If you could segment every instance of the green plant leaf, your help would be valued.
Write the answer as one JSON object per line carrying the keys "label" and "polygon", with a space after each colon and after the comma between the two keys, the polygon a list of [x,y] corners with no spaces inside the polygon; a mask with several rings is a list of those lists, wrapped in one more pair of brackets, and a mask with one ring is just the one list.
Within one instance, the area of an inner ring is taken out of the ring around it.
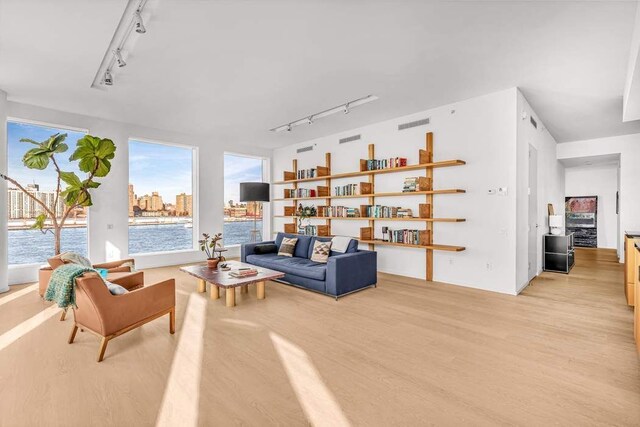
{"label": "green plant leaf", "polygon": [[67,184],[71,187],[75,187],[79,188],[82,186],[82,182],[77,175],[73,172],[61,172],[60,175],[61,180]]}
{"label": "green plant leaf", "polygon": [[47,219],[47,215],[43,213],[40,213],[36,218],[35,223],[29,228],[34,229],[42,230],[44,228],[46,219]]}
{"label": "green plant leaf", "polygon": [[104,177],[110,172],[111,166],[110,160],[115,157],[116,146],[111,139],[102,139],[91,135],[87,135],[78,141],[76,149],[69,159],[72,161],[79,160],[79,169],[83,172],[90,173],[94,172],[96,177]]}

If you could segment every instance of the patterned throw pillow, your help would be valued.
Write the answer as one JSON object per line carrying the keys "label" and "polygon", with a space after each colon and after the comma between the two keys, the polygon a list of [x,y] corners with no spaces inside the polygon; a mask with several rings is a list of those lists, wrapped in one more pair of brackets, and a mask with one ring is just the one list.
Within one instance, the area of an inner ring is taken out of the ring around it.
{"label": "patterned throw pillow", "polygon": [[316,240],[314,244],[311,260],[315,262],[322,263],[327,263],[331,248],[331,242],[322,242]]}
{"label": "patterned throw pillow", "polygon": [[283,256],[292,257],[294,253],[296,244],[297,244],[298,238],[290,238],[284,237],[281,243],[278,254],[279,256]]}
{"label": "patterned throw pillow", "polygon": [[80,265],[86,267],[92,267],[90,260],[76,253],[72,252],[65,252],[60,255],[60,259],[65,263],[70,263]]}

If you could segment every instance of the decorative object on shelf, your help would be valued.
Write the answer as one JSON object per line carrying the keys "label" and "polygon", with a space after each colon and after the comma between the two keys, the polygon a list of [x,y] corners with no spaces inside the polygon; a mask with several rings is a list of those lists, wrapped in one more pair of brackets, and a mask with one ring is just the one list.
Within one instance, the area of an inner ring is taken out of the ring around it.
{"label": "decorative object on shelf", "polygon": [[251,230],[250,241],[255,242],[262,240],[261,232],[257,228],[257,220],[258,212],[262,212],[262,209],[258,210],[258,202],[270,202],[270,187],[268,183],[256,182],[245,182],[240,184],[240,202],[253,202],[254,210],[253,212],[254,224],[253,230]]}
{"label": "decorative object on shelf", "polygon": [[213,237],[207,233],[203,233],[202,238],[198,242],[200,246],[201,251],[205,252],[207,259],[207,263],[208,267],[213,268],[217,268],[219,262],[225,260],[221,253],[226,249],[219,246],[219,243],[222,239],[222,233],[216,233]]}
{"label": "decorative object on shelf", "polygon": [[[76,210],[92,206],[92,199],[91,190],[97,188],[102,184],[94,179],[106,177],[111,169],[111,161],[115,157],[116,147],[112,140],[89,135],[86,135],[77,141],[75,150],[68,160],[73,162],[77,161],[79,170],[86,174],[82,179],[73,172],[66,172],[59,169],[56,155],[66,152],[69,148],[65,141],[67,134],[55,133],[41,143],[28,138],[23,138],[19,140],[36,146],[25,153],[22,160],[25,167],[37,170],[44,170],[53,164],[58,184],[53,202],[48,204],[41,200],[31,191],[14,179],[0,173],[0,177],[8,182],[23,192],[25,199],[29,198],[31,203],[38,206],[42,211],[36,218],[34,225],[30,228],[40,230],[43,234],[50,233],[54,236],[54,255],[59,255],[61,251],[61,233],[66,221]],[[62,215],[57,215],[56,209],[50,206],[58,206],[63,204]]]}
{"label": "decorative object on shelf", "polygon": [[220,263],[218,269],[224,271],[228,271],[232,268],[226,263]]}
{"label": "decorative object on shelf", "polygon": [[306,220],[308,226],[308,219],[312,217],[317,217],[317,209],[313,206],[308,206],[304,207],[300,203],[297,211],[296,215],[298,219],[298,227],[300,234],[304,234],[304,227],[302,221]]}
{"label": "decorative object on shelf", "polygon": [[386,226],[384,226],[382,227],[383,241],[388,241],[388,236],[389,228]]}
{"label": "decorative object on shelf", "polygon": [[562,231],[563,223],[563,216],[561,215],[549,215],[549,220],[550,234],[555,235],[560,235]]}

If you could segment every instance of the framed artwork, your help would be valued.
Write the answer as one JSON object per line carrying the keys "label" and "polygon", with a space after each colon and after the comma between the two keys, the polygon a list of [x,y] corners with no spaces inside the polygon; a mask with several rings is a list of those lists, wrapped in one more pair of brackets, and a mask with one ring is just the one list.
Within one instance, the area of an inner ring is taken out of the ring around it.
{"label": "framed artwork", "polygon": [[598,196],[580,196],[578,197],[565,197],[565,203],[566,221],[565,219],[566,231],[574,233],[574,245],[578,247],[597,247],[597,214]]}

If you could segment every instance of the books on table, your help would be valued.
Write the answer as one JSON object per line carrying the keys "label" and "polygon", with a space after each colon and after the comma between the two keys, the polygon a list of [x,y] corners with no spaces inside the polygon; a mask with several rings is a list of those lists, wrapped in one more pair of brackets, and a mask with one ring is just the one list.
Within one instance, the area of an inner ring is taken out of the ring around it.
{"label": "books on table", "polygon": [[250,268],[248,269],[240,269],[231,271],[229,274],[232,277],[238,278],[242,278],[254,276],[258,274],[258,270],[254,268]]}

